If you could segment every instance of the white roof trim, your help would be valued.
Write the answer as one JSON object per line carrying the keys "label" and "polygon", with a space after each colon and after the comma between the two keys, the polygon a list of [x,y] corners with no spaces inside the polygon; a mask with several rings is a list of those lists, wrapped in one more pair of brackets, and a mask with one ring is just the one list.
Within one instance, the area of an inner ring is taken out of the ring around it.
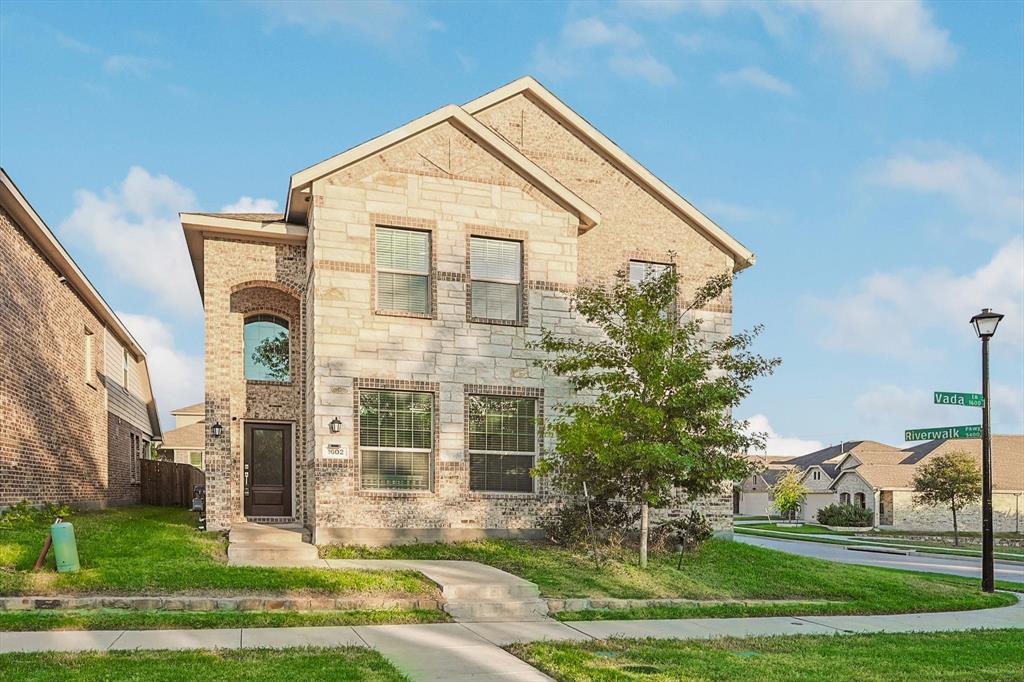
{"label": "white roof trim", "polygon": [[441,123],[450,122],[511,166],[525,179],[543,191],[554,200],[577,215],[584,226],[590,227],[600,222],[601,215],[599,211],[574,193],[516,149],[504,139],[456,105],[447,105],[439,109],[391,131],[305,169],[291,176],[285,218],[298,222],[305,219],[305,206],[297,205],[300,193],[306,192],[314,181],[389,148]]}
{"label": "white roof trim", "polygon": [[692,223],[712,240],[734,256],[735,272],[753,265],[756,259],[753,253],[675,191],[629,155],[611,140],[565,104],[532,77],[526,76],[462,105],[473,116],[520,93],[527,93],[573,128],[610,158],[622,170],[648,189],[678,214]]}

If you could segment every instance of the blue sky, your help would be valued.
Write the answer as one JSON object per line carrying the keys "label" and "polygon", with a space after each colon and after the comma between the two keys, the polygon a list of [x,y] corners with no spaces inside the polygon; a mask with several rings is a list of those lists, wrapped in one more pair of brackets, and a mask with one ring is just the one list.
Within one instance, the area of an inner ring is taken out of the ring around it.
{"label": "blue sky", "polygon": [[758,264],[737,280],[736,327],[766,324],[758,350],[785,360],[775,377],[762,381],[739,413],[772,434],[772,453],[796,453],[844,439],[874,438],[898,444],[903,428],[978,423],[977,410],[932,406],[931,390],[979,390],[979,345],[966,320],[984,305],[1008,315],[993,343],[994,427],[998,433],[1024,429],[1024,3],[682,2],[480,4],[186,3],[20,3],[9,0],[0,7],[0,162],[148,350],[162,413],[202,398],[202,309],[175,215],[179,210],[281,207],[289,174],[450,102],[462,103],[528,72],[758,254]]}

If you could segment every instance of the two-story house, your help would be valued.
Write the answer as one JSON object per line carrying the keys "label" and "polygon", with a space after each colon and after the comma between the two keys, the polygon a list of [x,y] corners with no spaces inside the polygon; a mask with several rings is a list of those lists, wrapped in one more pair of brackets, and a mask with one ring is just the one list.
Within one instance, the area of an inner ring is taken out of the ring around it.
{"label": "two-story house", "polygon": [[[605,281],[624,268],[636,279],[675,262],[682,278],[680,296],[684,301],[708,276],[750,267],[754,255],[533,79],[523,78],[461,106],[447,106],[290,176],[284,215],[187,213],[180,216],[205,308],[206,342],[205,457],[209,527],[217,529],[242,520],[303,523],[318,541],[387,542],[530,534],[559,497],[547,482],[530,477],[531,466],[552,446],[543,429],[557,402],[574,399],[565,383],[537,368],[531,344],[544,328],[567,334],[593,334],[570,309],[568,293],[582,281]],[[730,490],[718,497],[678,502],[677,512],[698,504],[721,531],[731,524]],[[731,334],[732,301],[727,298],[697,312],[710,336]]]}

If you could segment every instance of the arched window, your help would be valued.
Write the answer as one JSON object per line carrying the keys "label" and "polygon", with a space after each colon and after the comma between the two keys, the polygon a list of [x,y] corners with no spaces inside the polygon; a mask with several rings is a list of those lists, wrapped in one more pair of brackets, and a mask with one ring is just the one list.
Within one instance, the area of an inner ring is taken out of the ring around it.
{"label": "arched window", "polygon": [[245,378],[251,380],[279,381],[284,382],[290,380],[289,361],[289,328],[288,321],[279,317],[263,314],[246,317],[244,329]]}
{"label": "arched window", "polygon": [[840,496],[840,503],[846,505],[850,505],[850,494],[846,492],[842,492]]}
{"label": "arched window", "polygon": [[866,502],[864,493],[859,492],[854,495],[855,505],[860,508],[866,508]]}

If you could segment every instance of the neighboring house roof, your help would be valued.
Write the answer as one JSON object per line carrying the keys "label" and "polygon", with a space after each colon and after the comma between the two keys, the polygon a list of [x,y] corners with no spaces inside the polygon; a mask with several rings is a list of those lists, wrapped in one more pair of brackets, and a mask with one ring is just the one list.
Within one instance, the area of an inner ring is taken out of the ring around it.
{"label": "neighboring house roof", "polygon": [[172,415],[205,415],[205,402],[200,402],[195,404],[173,410],[169,413]]}
{"label": "neighboring house roof", "polygon": [[[830,480],[834,478],[839,467],[835,464],[813,464],[803,469],[801,480],[805,478],[815,469],[820,469],[827,477]],[[794,468],[800,470],[799,466]]]}
{"label": "neighboring house roof", "polygon": [[624,151],[609,138],[560,100],[532,77],[525,76],[465,104],[462,108],[474,116],[487,109],[520,94],[524,94],[551,114],[564,125],[574,131],[581,139],[607,158],[622,172],[650,193],[680,217],[733,256],[735,272],[755,264],[754,254],[679,194]]}
{"label": "neighboring house roof", "polygon": [[162,442],[160,446],[163,449],[190,449],[199,450],[205,448],[205,422],[199,422],[167,431],[163,435]]}
{"label": "neighboring house roof", "polygon": [[760,474],[765,483],[770,486],[774,486],[777,482],[789,469],[787,468],[777,468],[773,467],[765,470]]}
{"label": "neighboring house roof", "polygon": [[455,104],[450,104],[391,131],[298,172],[291,177],[285,214],[287,219],[298,224],[306,221],[308,194],[314,181],[374,155],[440,124],[450,123],[508,165],[523,178],[546,194],[557,203],[577,215],[583,227],[591,227],[601,221],[600,212],[523,154],[502,137]]}
{"label": "neighboring house roof", "polygon": [[[981,439],[959,439],[931,441],[897,452],[901,457],[893,457],[894,453],[860,453],[856,456],[864,463],[843,472],[833,484],[833,489],[844,475],[857,475],[875,489],[912,489],[914,475],[919,467],[937,455],[954,451],[966,452],[981,467]],[[1003,491],[1024,491],[1024,435],[992,435],[993,489]]]}
{"label": "neighboring house roof", "polygon": [[142,364],[143,389],[148,402],[147,409],[153,434],[159,437],[161,430],[144,349],[110,307],[21,192],[4,169],[0,167],[0,203],[72,289],[112,335],[117,338]]}

